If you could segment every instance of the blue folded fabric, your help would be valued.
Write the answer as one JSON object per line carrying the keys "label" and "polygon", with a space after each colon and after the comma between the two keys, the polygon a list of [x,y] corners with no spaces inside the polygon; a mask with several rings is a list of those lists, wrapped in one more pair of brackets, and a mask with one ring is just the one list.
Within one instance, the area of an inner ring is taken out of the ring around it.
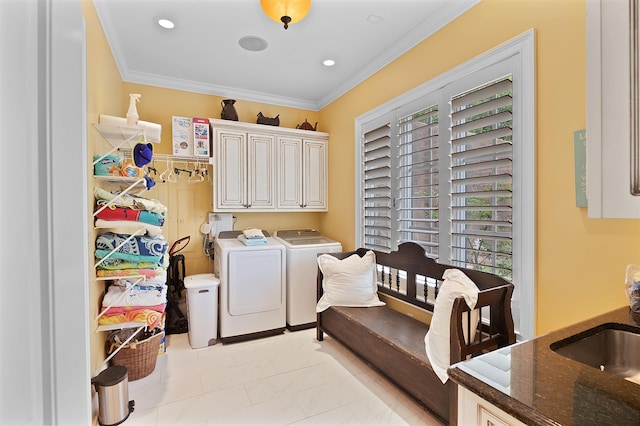
{"label": "blue folded fabric", "polygon": [[268,240],[264,237],[256,238],[247,238],[242,234],[241,234],[237,237],[239,241],[240,241],[247,246],[262,245],[267,244]]}

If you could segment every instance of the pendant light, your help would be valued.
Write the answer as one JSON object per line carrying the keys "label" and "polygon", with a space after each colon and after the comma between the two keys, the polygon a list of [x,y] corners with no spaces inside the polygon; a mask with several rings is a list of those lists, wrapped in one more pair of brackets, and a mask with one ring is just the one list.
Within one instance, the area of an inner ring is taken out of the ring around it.
{"label": "pendant light", "polygon": [[273,20],[277,22],[283,22],[285,31],[289,25],[301,21],[309,12],[311,0],[260,0],[261,6],[266,15]]}

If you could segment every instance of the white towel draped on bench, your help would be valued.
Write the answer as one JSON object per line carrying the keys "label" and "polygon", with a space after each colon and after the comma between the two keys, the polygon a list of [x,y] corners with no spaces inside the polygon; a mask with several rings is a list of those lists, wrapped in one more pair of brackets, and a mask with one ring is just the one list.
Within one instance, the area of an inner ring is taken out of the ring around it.
{"label": "white towel draped on bench", "polygon": [[[462,295],[470,309],[474,308],[477,302],[479,290],[475,284],[468,276],[458,269],[447,269],[443,275],[444,280],[439,290],[434,306],[434,310],[429,329],[425,337],[425,345],[428,358],[434,371],[444,384],[448,380],[447,369],[450,364],[450,321],[453,302],[458,297]],[[472,314],[471,323],[472,327],[471,334],[474,334],[478,319],[478,314],[475,310]],[[466,328],[466,320],[464,323],[465,339],[468,332]]]}

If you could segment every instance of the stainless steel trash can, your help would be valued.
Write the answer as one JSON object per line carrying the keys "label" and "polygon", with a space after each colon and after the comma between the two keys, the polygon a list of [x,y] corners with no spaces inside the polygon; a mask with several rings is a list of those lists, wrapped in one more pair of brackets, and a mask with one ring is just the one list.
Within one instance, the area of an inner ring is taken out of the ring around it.
{"label": "stainless steel trash can", "polygon": [[126,367],[122,366],[111,366],[102,371],[99,375],[92,379],[91,383],[95,386],[96,391],[98,395],[99,408],[98,421],[101,426],[115,426],[125,421],[134,409],[135,401],[128,401],[128,372]]}

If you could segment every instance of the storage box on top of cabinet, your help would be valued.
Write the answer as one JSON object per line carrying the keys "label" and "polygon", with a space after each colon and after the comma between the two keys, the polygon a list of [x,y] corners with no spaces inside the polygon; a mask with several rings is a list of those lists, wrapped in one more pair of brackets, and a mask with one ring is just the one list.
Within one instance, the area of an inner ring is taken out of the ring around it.
{"label": "storage box on top of cabinet", "polygon": [[262,212],[279,211],[327,211],[327,147],[329,135],[321,132],[293,129],[224,120],[210,119],[214,148],[214,166],[215,182],[213,186],[214,207],[216,211],[258,211]]}

